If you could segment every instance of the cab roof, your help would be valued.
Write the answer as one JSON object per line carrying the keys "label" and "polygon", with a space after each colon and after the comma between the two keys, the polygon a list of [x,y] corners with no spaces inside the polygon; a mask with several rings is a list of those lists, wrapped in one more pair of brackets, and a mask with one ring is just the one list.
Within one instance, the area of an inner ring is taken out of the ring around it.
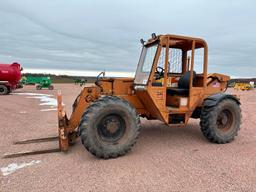
{"label": "cab roof", "polygon": [[195,48],[207,48],[207,44],[206,41],[200,38],[191,37],[187,36],[183,36],[170,34],[167,34],[163,35],[159,35],[154,38],[153,37],[148,40],[145,44],[145,46],[148,46],[155,43],[160,42],[161,46],[165,46],[168,38],[169,42],[170,47],[174,48],[187,49],[187,50],[191,49],[192,45],[192,42],[195,41]]}

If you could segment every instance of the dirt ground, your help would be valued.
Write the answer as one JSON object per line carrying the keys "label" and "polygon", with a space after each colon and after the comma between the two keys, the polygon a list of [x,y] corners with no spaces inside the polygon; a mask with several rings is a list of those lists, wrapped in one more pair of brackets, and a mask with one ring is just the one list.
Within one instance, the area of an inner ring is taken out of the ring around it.
{"label": "dirt ground", "polygon": [[[255,125],[256,117],[256,90],[243,92],[239,91],[235,92],[241,97],[243,122],[238,137],[230,144],[221,145],[209,143],[201,134],[198,120],[191,120],[187,127],[174,127],[170,128],[158,121],[152,121],[142,120],[142,129],[139,140],[131,152],[120,158],[108,160],[97,159],[85,150],[79,141],[70,150],[67,154],[61,153],[46,154],[8,159],[0,159],[0,192],[11,191],[94,191],[249,191],[256,191],[256,129]],[[58,89],[62,91],[63,97],[67,112],[70,116],[71,107],[74,100],[81,88],[75,85],[55,85],[55,91],[43,90],[37,91],[33,86],[25,87],[8,96],[0,96],[0,132],[0,154],[1,158],[5,153],[36,149],[44,149],[57,146],[57,142],[17,146],[11,144],[16,140],[57,135],[57,113],[49,106],[40,105],[40,100],[27,95],[19,95],[14,93],[32,93],[56,94]],[[13,172],[5,174],[7,167],[12,168]]]}

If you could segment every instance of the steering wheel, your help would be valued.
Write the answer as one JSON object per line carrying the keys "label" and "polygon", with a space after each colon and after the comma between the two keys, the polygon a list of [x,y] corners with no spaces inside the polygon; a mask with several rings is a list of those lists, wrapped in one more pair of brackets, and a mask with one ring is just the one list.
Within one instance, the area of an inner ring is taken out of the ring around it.
{"label": "steering wheel", "polygon": [[164,68],[158,66],[156,69],[155,78],[156,80],[160,79],[164,77]]}

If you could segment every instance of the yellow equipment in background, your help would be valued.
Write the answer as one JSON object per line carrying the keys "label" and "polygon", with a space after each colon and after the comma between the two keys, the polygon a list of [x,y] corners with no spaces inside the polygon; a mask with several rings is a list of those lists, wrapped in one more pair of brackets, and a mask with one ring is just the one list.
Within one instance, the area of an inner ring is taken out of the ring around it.
{"label": "yellow equipment in background", "polygon": [[248,90],[246,91],[253,89],[253,88],[250,83],[235,83],[234,88],[236,90],[243,90],[241,91]]}

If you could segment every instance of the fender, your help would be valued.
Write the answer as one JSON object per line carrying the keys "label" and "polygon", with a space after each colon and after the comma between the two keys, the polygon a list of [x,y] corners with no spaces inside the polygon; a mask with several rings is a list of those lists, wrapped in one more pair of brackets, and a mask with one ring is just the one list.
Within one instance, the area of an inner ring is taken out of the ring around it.
{"label": "fender", "polygon": [[211,107],[215,106],[220,102],[225,99],[231,99],[235,101],[236,103],[240,105],[241,104],[239,98],[234,95],[222,93],[217,93],[219,94],[215,94],[208,97],[204,99],[203,106],[206,107]]}

